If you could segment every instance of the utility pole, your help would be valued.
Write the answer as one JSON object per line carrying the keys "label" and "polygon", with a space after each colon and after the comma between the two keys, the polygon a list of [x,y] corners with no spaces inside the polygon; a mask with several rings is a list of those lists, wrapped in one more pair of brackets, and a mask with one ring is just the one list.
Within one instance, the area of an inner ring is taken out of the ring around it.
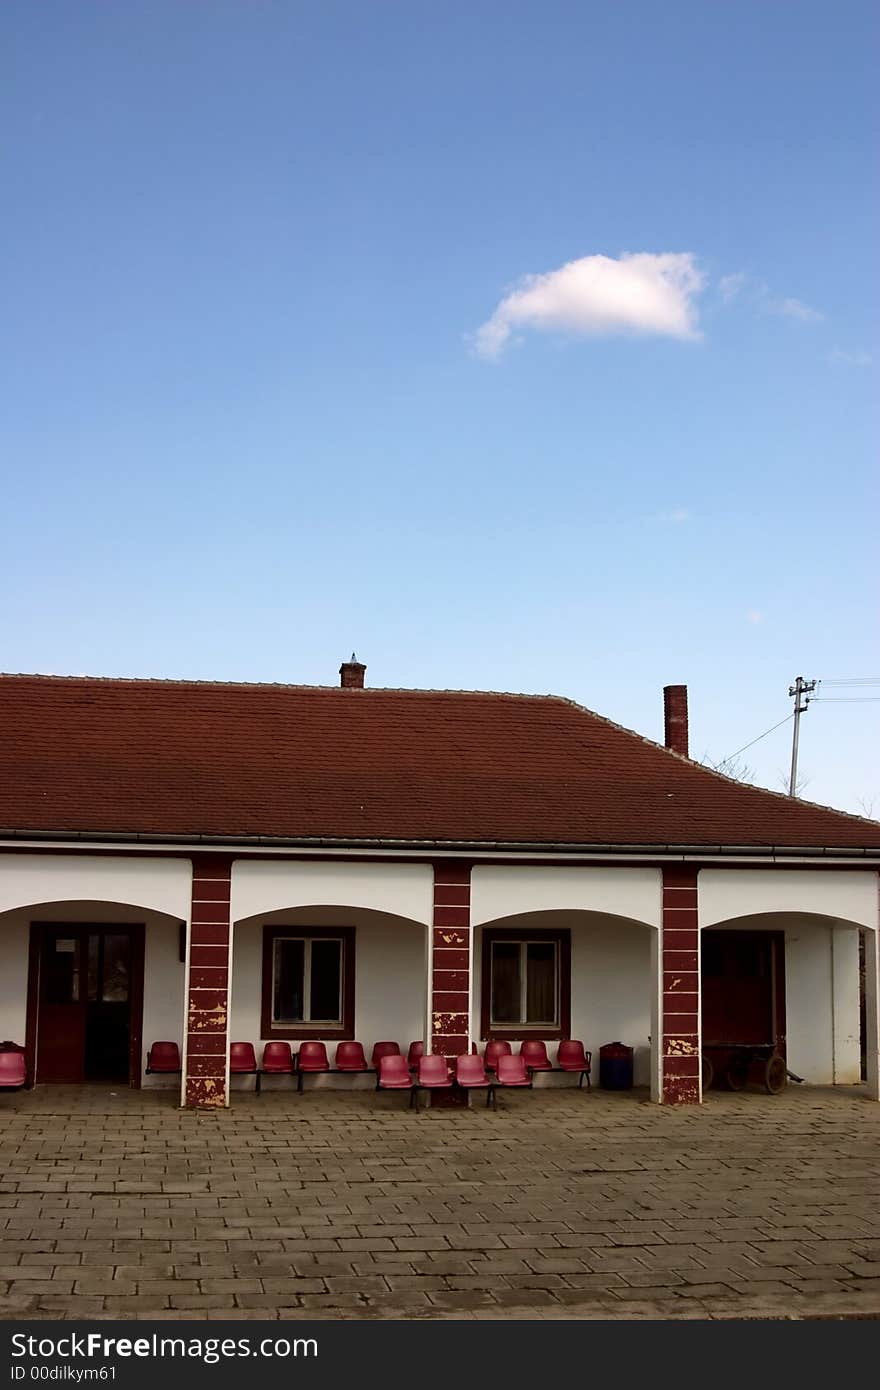
{"label": "utility pole", "polygon": [[800,715],[805,713],[810,702],[810,696],[815,690],[817,683],[815,679],[807,682],[800,674],[796,679],[795,684],[789,687],[789,696],[795,698],[793,737],[789,794],[792,798],[796,796],[796,787]]}

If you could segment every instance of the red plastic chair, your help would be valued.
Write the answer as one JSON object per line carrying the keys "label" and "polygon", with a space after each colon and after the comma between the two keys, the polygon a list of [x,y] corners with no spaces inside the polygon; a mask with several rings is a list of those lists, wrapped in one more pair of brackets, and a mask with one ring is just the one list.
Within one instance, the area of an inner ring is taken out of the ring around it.
{"label": "red plastic chair", "polygon": [[303,1086],[303,1078],[305,1073],[316,1073],[327,1072],[331,1069],[325,1043],[320,1041],[303,1042],[299,1050],[297,1062],[298,1070],[298,1091],[302,1094]]}
{"label": "red plastic chair", "polygon": [[520,1055],[524,1058],[526,1066],[532,1071],[551,1071],[553,1068],[548,1056],[545,1042],[540,1040],[523,1040],[520,1046]]}
{"label": "red plastic chair", "polygon": [[410,1106],[414,1104],[415,1091],[412,1077],[406,1059],[398,1052],[380,1057],[378,1063],[377,1089],[410,1090]]}
{"label": "red plastic chair", "polygon": [[408,1051],[408,1064],[411,1069],[416,1069],[420,1058],[425,1055],[425,1045],[423,1041],[414,1041],[410,1043]]}
{"label": "red plastic chair", "polygon": [[382,1058],[395,1055],[400,1055],[400,1047],[396,1042],[388,1041],[379,1041],[374,1044],[371,1055],[371,1060],[373,1067],[378,1069],[379,1064]]}
{"label": "red plastic chair", "polygon": [[451,1084],[450,1070],[446,1058],[440,1054],[422,1055],[418,1061],[418,1067],[416,1083],[416,1089],[433,1089],[448,1088]]}
{"label": "red plastic chair", "polygon": [[0,1051],[0,1088],[7,1089],[16,1089],[25,1086],[27,1077],[25,1053],[18,1051],[8,1050],[10,1051]]}
{"label": "red plastic chair", "polygon": [[557,1066],[562,1071],[579,1073],[578,1088],[582,1087],[585,1076],[590,1089],[591,1052],[585,1051],[583,1043],[577,1040],[564,1040],[559,1043],[557,1055]]}
{"label": "red plastic chair", "polygon": [[230,1074],[255,1074],[255,1093],[260,1094],[260,1073],[257,1063],[253,1044],[249,1042],[232,1042],[230,1046]]}
{"label": "red plastic chair", "polygon": [[146,1074],[168,1074],[181,1073],[181,1060],[178,1046],[176,1042],[168,1041],[159,1041],[153,1043],[148,1052],[147,1057]]}
{"label": "red plastic chair", "polygon": [[359,1041],[342,1041],[337,1046],[335,1056],[335,1069],[340,1072],[364,1072],[369,1070],[363,1046]]}
{"label": "red plastic chair", "polygon": [[520,1087],[532,1087],[532,1079],[524,1058],[521,1053],[516,1055],[502,1055],[498,1057],[495,1085],[499,1086]]}
{"label": "red plastic chair", "polygon": [[261,1071],[263,1075],[292,1075],[294,1070],[294,1063],[290,1043],[283,1041],[274,1041],[266,1043],[263,1050]]}
{"label": "red plastic chair", "polygon": [[502,1056],[511,1055],[512,1051],[510,1043],[506,1041],[496,1040],[491,1040],[487,1042],[484,1054],[484,1060],[487,1071],[495,1071],[498,1059]]}
{"label": "red plastic chair", "polygon": [[492,1085],[485,1069],[484,1061],[481,1056],[470,1053],[456,1057],[455,1083],[463,1089],[486,1089],[487,1095],[486,1104],[494,1103],[494,1095]]}

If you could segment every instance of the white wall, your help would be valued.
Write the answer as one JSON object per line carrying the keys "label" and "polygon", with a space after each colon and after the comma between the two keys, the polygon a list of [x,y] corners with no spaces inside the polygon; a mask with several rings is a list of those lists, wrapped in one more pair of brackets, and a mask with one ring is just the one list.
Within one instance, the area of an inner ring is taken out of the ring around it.
{"label": "white wall", "polygon": [[571,910],[597,912],[659,927],[662,913],[662,875],[659,869],[630,868],[531,866],[478,866],[472,870],[472,923],[479,924],[523,913]]}
{"label": "white wall", "polygon": [[[621,922],[614,917],[598,914],[588,916],[564,912],[535,912],[524,919],[518,916],[515,926],[538,930],[565,928],[571,930],[571,1036],[584,1042],[585,1047],[593,1052],[592,1084],[599,1084],[599,1046],[616,1040],[634,1048],[634,1084],[650,1085],[650,1044],[653,983],[651,961],[652,929]],[[475,930],[473,997],[475,1036],[479,1033],[481,994],[482,928]],[[577,1084],[577,1078],[544,1076],[539,1084]],[[556,1042],[547,1043],[549,1055],[554,1061]]]}
{"label": "white wall", "polygon": [[34,904],[80,900],[129,904],[166,913],[180,921],[190,919],[192,861],[185,859],[57,854],[18,854],[0,855],[0,913]]}
{"label": "white wall", "polygon": [[[181,1044],[182,1030],[185,966],[179,961],[179,923],[161,914],[125,904],[115,904],[97,901],[78,901],[67,903],[51,902],[17,909],[0,916],[0,1038],[25,1043],[29,937],[31,921],[121,924],[143,923],[145,927],[145,962],[142,1069],[146,1064],[146,1052],[153,1041],[168,1039]],[[142,1076],[142,1085],[178,1086],[178,1078]]]}
{"label": "white wall", "polygon": [[19,912],[0,917],[0,1040],[11,1040],[24,1046],[26,1031],[29,936],[30,913]]}
{"label": "white wall", "polygon": [[803,919],[785,924],[787,1053],[790,1070],[815,1084],[855,1084],[860,1080],[859,1028],[858,930],[854,928],[837,928],[830,924]]}
{"label": "white wall", "polygon": [[876,929],[878,922],[878,877],[876,872],[849,870],[808,870],[782,869],[774,867],[763,870],[700,870],[698,877],[699,923],[704,927],[759,913],[792,913],[818,915]]}
{"label": "white wall", "polygon": [[[411,1041],[423,1038],[426,1007],[425,928],[383,913],[325,907],[309,907],[261,915],[258,920],[235,924],[233,947],[233,978],[229,1041],[253,1041],[259,1057],[264,1040],[259,1037],[261,1024],[263,925],[281,925],[325,927],[355,926],[355,1038],[364,1044],[368,1060],[373,1043],[382,1040],[396,1040],[405,1052]],[[375,1085],[375,1078],[313,1076],[306,1083],[309,1087],[324,1086]],[[232,1077],[232,1089],[244,1089],[254,1086],[250,1077]],[[285,1079],[263,1078],[264,1088],[292,1085]],[[332,1065],[336,1042],[326,1042]]]}
{"label": "white wall", "polygon": [[427,925],[432,921],[433,901],[433,870],[428,864],[398,864],[307,861],[239,860],[232,865],[231,916],[233,921],[277,911],[320,904],[343,905],[391,914]]}

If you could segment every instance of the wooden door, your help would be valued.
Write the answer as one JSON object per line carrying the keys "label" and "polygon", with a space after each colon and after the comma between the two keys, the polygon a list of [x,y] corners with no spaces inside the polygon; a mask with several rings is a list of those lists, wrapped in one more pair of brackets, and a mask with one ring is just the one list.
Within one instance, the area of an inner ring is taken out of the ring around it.
{"label": "wooden door", "polygon": [[715,1045],[773,1045],[784,1052],[785,1034],[784,1009],[784,935],[776,932],[723,931],[705,930],[702,936],[701,947],[702,1035],[704,1047]]}
{"label": "wooden door", "polygon": [[42,948],[40,953],[38,1041],[36,1080],[51,1082],[83,1082],[85,1075],[86,989],[83,954],[84,933],[80,928],[68,925],[48,925],[43,928]]}
{"label": "wooden door", "polygon": [[144,936],[143,925],[93,925],[45,923],[32,925],[37,940],[31,954],[31,969],[37,971],[38,981],[30,990],[35,1017],[29,1025],[29,1037],[35,1038],[35,1079],[40,1082],[70,1082],[103,1081],[139,1087],[141,1066]]}

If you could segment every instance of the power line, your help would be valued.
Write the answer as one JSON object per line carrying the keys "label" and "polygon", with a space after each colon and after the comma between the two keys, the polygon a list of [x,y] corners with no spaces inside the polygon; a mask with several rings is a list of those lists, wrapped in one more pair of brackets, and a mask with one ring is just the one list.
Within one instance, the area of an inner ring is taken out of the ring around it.
{"label": "power line", "polygon": [[832,703],[863,703],[880,702],[880,696],[872,697],[828,697],[818,696],[814,698],[813,702]]}
{"label": "power line", "polygon": [[729,756],[722,760],[718,767],[722,767],[790,720],[794,717],[794,710],[783,719]]}
{"label": "power line", "polygon": [[880,685],[880,678],[820,678],[818,684],[833,687],[856,686],[876,686]]}

